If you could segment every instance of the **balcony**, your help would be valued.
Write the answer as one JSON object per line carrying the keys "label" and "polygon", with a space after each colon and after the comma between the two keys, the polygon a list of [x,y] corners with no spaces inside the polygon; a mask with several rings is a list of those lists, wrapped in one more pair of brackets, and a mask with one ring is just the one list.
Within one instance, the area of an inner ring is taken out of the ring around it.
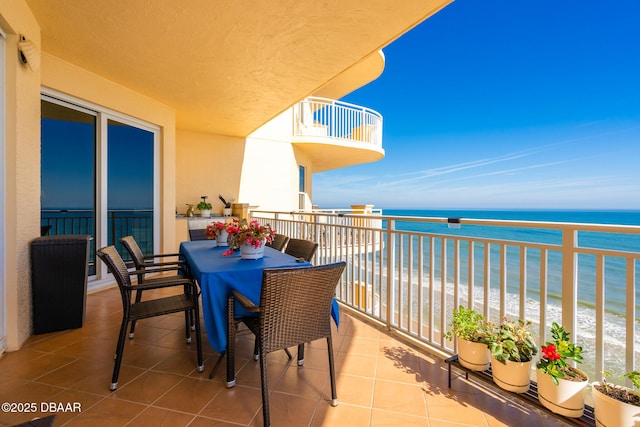
{"label": "balcony", "polygon": [[540,343],[550,340],[549,329],[553,321],[562,324],[576,342],[584,347],[584,363],[579,367],[588,374],[591,381],[599,381],[604,370],[614,370],[619,374],[632,371],[640,358],[638,301],[640,277],[640,227],[619,225],[384,216],[373,214],[365,215],[326,211],[299,212],[253,212],[251,217],[269,222],[280,232],[293,237],[312,239],[320,243],[315,262],[326,263],[342,260],[348,264],[336,294],[343,304],[391,333],[404,337],[427,351],[447,357],[456,353],[456,348],[442,336],[450,323],[452,310],[461,304],[475,309],[497,324],[503,316],[533,321],[535,339]]}
{"label": "balcony", "polygon": [[314,172],[320,172],[352,165],[376,161],[384,158],[384,151],[382,147],[382,116],[377,112],[367,108],[339,101],[322,98],[310,97],[295,105],[293,111],[293,137],[292,141],[295,147],[303,151],[312,158],[314,166]]}
{"label": "balcony", "polygon": [[[205,342],[205,373],[196,372],[194,350],[184,343],[184,315],[170,315],[160,321],[153,320],[141,321],[136,329],[136,338],[127,342],[118,391],[109,392],[116,338],[120,325],[122,307],[118,290],[113,288],[88,295],[85,322],[83,328],[32,336],[22,350],[6,354],[0,361],[0,397],[2,402],[36,403],[36,412],[0,412],[0,426],[14,425],[40,417],[55,415],[55,426],[129,426],[152,425],[191,426],[223,425],[262,426],[259,364],[252,360],[253,340],[250,334],[240,335],[236,354],[238,381],[235,388],[226,389],[223,369],[211,380],[207,376],[219,355]],[[460,377],[448,389],[446,365],[439,359],[393,338],[344,311],[339,331],[334,329],[334,348],[339,406],[331,408],[326,351],[321,340],[306,347],[304,368],[289,362],[282,351],[269,354],[271,417],[274,426],[412,426],[443,425],[496,427],[515,425],[562,426],[561,422],[496,393],[487,387]],[[50,412],[50,403],[68,405],[81,410]]]}

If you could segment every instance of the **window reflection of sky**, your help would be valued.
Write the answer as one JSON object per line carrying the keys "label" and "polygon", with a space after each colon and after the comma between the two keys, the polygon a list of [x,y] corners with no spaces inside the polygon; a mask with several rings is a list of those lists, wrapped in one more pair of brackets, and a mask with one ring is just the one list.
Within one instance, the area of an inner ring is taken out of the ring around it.
{"label": "window reflection of sky", "polygon": [[[41,198],[41,209],[94,209],[95,172],[95,117],[81,112],[72,112],[72,120],[42,119],[42,146],[41,171],[42,175]],[[109,121],[108,132],[108,209],[153,209],[153,133],[140,129]]]}

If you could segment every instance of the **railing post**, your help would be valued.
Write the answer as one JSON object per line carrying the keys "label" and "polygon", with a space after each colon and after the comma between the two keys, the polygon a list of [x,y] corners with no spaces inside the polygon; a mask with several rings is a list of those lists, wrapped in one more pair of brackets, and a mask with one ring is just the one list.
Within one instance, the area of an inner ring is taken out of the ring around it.
{"label": "railing post", "polygon": [[575,249],[578,243],[577,231],[573,228],[563,228],[562,233],[562,295],[561,299],[562,315],[562,324],[566,331],[575,336],[575,327],[577,320],[577,283],[576,279],[577,275],[577,256]]}
{"label": "railing post", "polygon": [[391,331],[392,316],[394,303],[393,298],[393,286],[395,274],[395,241],[393,232],[395,229],[395,220],[389,219],[387,222],[387,237],[386,241],[387,249],[387,258],[386,262],[387,266],[387,293],[386,297],[387,303],[386,326]]}

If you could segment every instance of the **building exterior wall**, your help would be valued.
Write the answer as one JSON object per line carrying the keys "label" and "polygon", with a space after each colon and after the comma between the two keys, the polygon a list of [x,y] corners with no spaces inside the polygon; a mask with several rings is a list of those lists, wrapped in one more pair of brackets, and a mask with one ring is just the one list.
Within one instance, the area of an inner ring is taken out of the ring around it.
{"label": "building exterior wall", "polygon": [[223,205],[217,195],[221,195],[227,200],[234,199],[238,201],[239,184],[242,171],[242,159],[244,152],[245,138],[233,137],[183,130],[177,130],[176,165],[176,197],[175,201],[176,211],[181,214],[185,213],[187,208],[186,204],[196,204],[201,200],[201,196],[208,196],[208,200],[212,205],[212,215],[222,214]]}
{"label": "building exterior wall", "polygon": [[6,52],[6,88],[5,166],[4,170],[6,183],[5,198],[6,241],[1,243],[5,245],[6,262],[4,271],[6,311],[5,315],[7,340],[7,347],[9,351],[18,349],[31,334],[31,306],[29,250],[29,242],[39,235],[40,164],[40,70],[32,71],[18,60],[18,35],[23,34],[40,47],[40,31],[38,25],[26,4],[20,0],[3,3],[0,13],[0,23],[7,35]]}
{"label": "building exterior wall", "polygon": [[277,210],[288,211],[298,209],[298,165],[305,160],[298,157],[291,143],[293,121],[292,110],[288,109],[251,134],[247,139],[243,163],[239,197],[240,201],[263,210]]}

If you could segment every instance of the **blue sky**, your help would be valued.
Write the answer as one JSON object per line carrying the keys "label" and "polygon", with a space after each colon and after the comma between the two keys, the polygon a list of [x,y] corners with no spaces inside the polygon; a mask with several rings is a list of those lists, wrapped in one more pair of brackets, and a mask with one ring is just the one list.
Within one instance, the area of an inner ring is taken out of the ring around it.
{"label": "blue sky", "polygon": [[384,49],[386,64],[382,77],[342,99],[380,111],[384,118],[383,147],[387,153],[382,161],[314,174],[313,201],[322,208],[337,207],[368,203],[380,208],[451,208],[640,209],[640,20],[640,1],[634,0],[554,0],[457,0]]}

